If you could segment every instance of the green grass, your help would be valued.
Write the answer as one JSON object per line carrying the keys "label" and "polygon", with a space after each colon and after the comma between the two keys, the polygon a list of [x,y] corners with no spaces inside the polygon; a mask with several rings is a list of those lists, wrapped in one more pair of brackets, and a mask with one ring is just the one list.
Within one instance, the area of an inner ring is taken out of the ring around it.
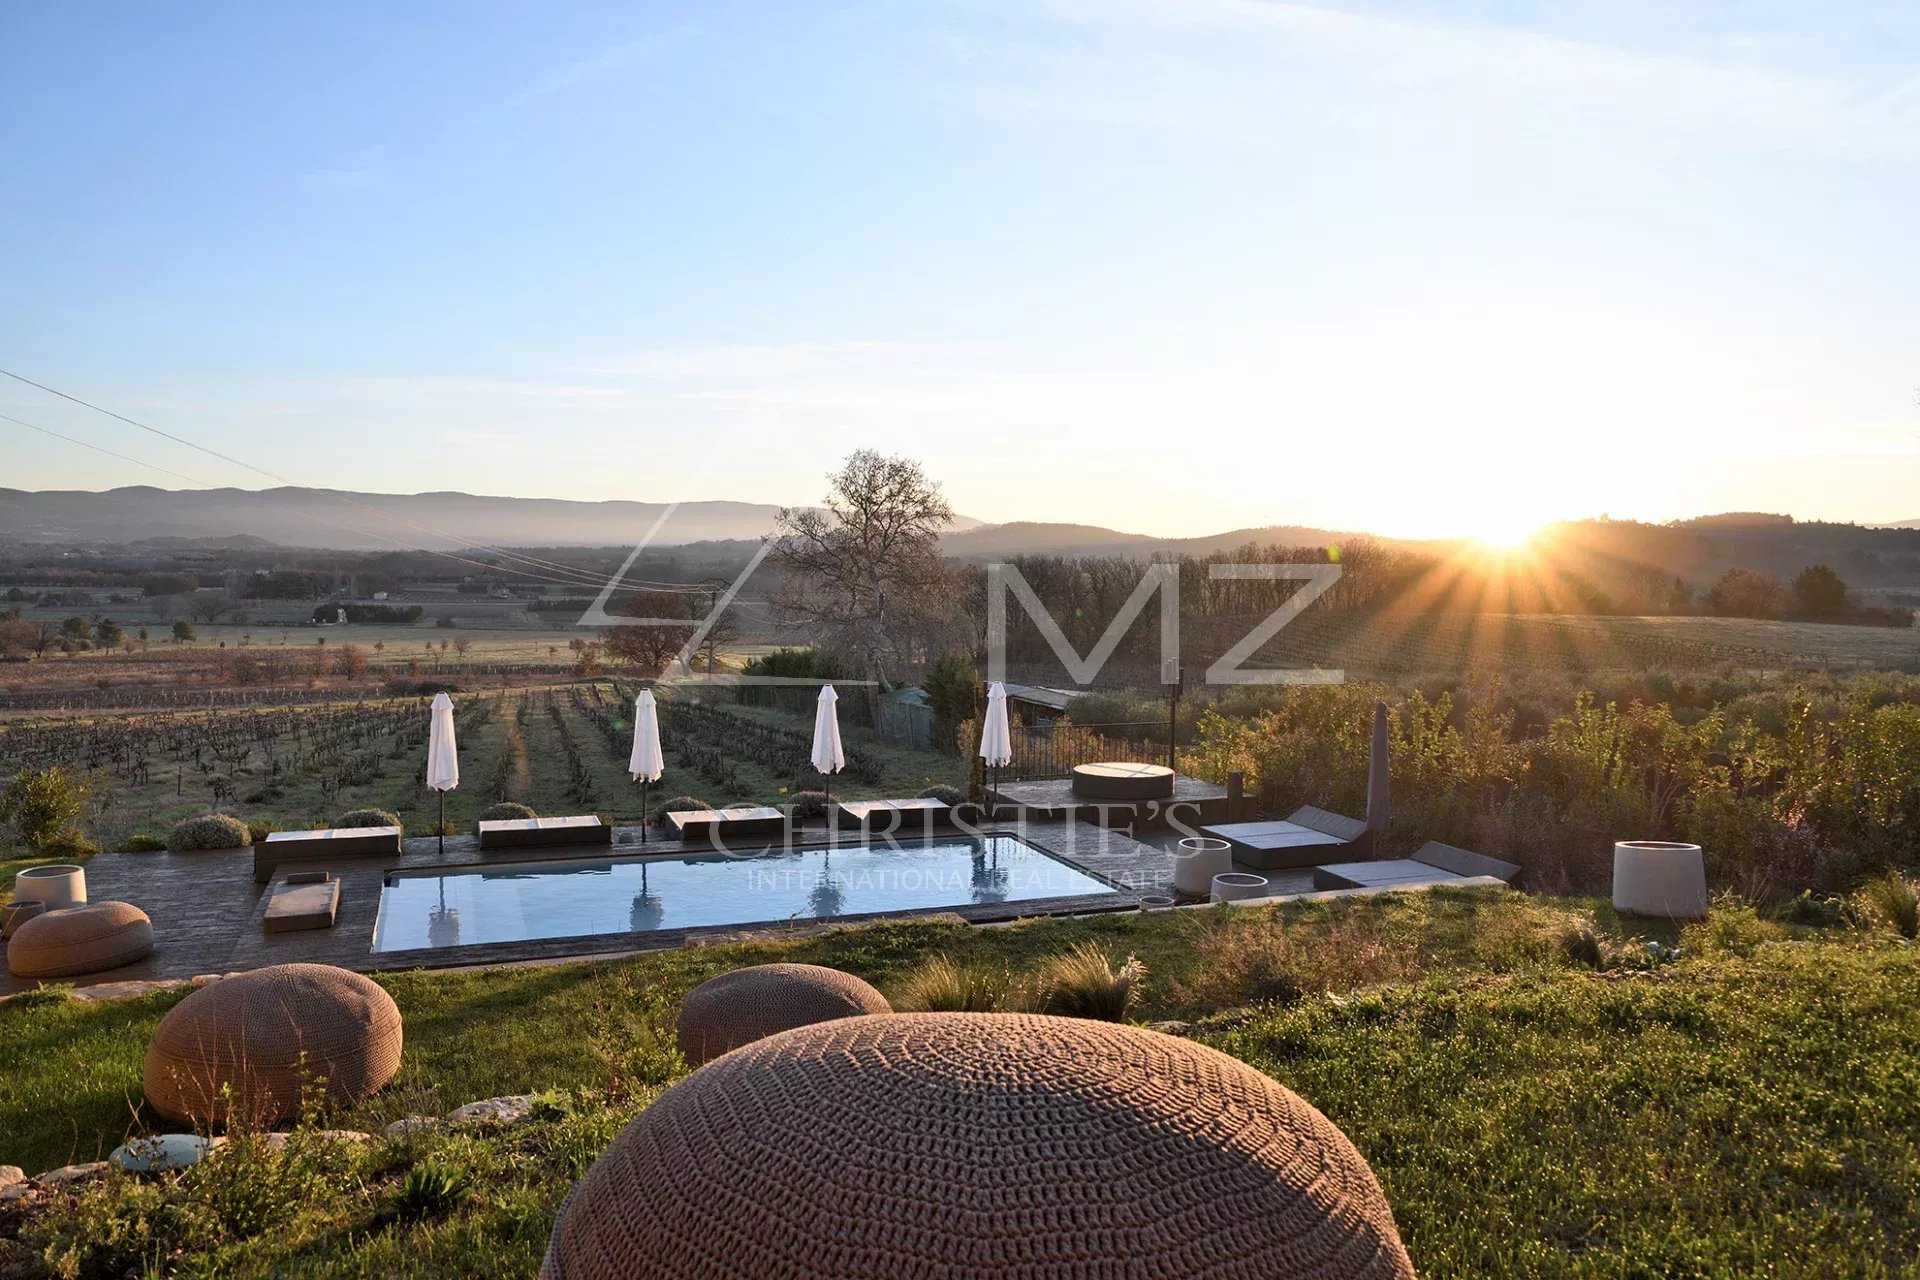
{"label": "green grass", "polygon": [[[141,1186],[119,1178],[74,1198],[13,1244],[0,1217],[0,1275],[11,1257],[63,1260],[64,1274],[122,1274],[162,1255],[186,1271],[227,1274],[531,1274],[558,1199],[617,1129],[685,1069],[670,1039],[679,1000],[690,986],[728,968],[780,958],[836,965],[898,994],[937,956],[1028,981],[1079,943],[1144,962],[1136,1019],[1196,1018],[1193,1034],[1290,1085],[1344,1127],[1381,1176],[1422,1276],[1912,1276],[1920,1226],[1914,1197],[1920,1149],[1920,951],[1890,933],[1790,929],[1731,906],[1677,936],[1682,959],[1660,963],[1599,903],[1446,892],[1291,907],[1043,921],[996,929],[933,921],[841,929],[791,940],[679,950],[600,964],[382,976],[407,1019],[404,1071],[377,1100],[325,1122],[363,1128],[501,1093],[545,1092],[539,1120],[508,1135],[444,1134],[308,1154],[239,1150],[228,1172]],[[139,1065],[149,1030],[179,994],[97,1005],[50,994],[0,1005],[0,1160],[37,1168],[92,1157],[151,1122],[139,1110]],[[1583,926],[1597,935],[1606,970],[1594,973],[1560,939]]]}

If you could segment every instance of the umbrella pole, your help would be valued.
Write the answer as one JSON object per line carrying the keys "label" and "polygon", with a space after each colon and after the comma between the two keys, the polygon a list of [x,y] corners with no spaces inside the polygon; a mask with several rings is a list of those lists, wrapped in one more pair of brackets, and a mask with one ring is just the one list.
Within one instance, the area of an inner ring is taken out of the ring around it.
{"label": "umbrella pole", "polygon": [[445,804],[445,790],[439,790],[439,824],[438,828],[439,850],[440,855],[444,855]]}
{"label": "umbrella pole", "polygon": [[644,845],[647,841],[647,809],[648,781],[643,779],[642,817],[640,842]]}

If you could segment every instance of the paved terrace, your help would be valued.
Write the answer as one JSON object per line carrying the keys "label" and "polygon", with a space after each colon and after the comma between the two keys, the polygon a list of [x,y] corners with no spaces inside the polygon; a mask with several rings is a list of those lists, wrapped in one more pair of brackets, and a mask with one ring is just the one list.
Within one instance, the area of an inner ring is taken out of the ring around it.
{"label": "paved terrace", "polygon": [[[640,857],[677,858],[713,852],[710,846],[664,838],[652,831],[642,846],[637,825],[615,829],[615,844],[480,852],[474,835],[435,837],[408,838],[400,856],[355,857],[281,865],[271,885],[254,884],[252,848],[186,853],[102,853],[85,864],[90,901],[123,900],[143,908],[154,923],[155,951],[137,964],[66,980],[76,985],[189,978],[290,962],[326,963],[359,971],[482,965],[621,954],[750,936],[775,937],[819,927],[813,919],[470,945],[374,954],[372,943],[384,876],[394,870],[497,867],[552,861]],[[948,906],[833,918],[837,922],[943,914],[982,924],[1035,916],[1131,909],[1144,894],[1171,893],[1175,831],[1136,838],[1062,815],[986,826],[984,832],[1019,835],[1062,861],[1116,885],[1118,893]],[[288,871],[330,869],[342,883],[337,923],[330,929],[266,935],[261,924],[270,893]],[[820,827],[795,832],[795,845],[857,842],[858,837]],[[1272,876],[1274,893],[1311,890],[1311,871]],[[0,971],[0,996],[39,985]]]}

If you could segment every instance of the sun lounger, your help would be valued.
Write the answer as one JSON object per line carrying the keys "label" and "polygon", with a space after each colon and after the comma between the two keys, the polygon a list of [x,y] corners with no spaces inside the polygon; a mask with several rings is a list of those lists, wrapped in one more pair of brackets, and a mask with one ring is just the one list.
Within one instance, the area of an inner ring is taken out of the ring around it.
{"label": "sun lounger", "polygon": [[1517,865],[1434,841],[1430,841],[1413,854],[1413,859],[1463,877],[1490,876],[1511,884],[1522,869]]}
{"label": "sun lounger", "polygon": [[767,806],[674,812],[666,815],[669,826],[683,841],[730,844],[743,841],[780,839],[787,831],[787,815],[779,809]]}
{"label": "sun lounger", "polygon": [[1226,841],[1232,846],[1233,860],[1263,870],[1311,867],[1331,856],[1344,856],[1347,845],[1341,838],[1294,821],[1273,820],[1209,825],[1199,828],[1202,834]]}
{"label": "sun lounger", "polygon": [[611,844],[613,829],[595,815],[481,821],[478,825],[479,846],[484,850],[494,849]]}
{"label": "sun lounger", "polygon": [[952,806],[936,798],[920,797],[908,799],[840,802],[836,804],[836,825],[843,830],[859,830],[874,836],[929,830],[937,824],[951,824]]}
{"label": "sun lounger", "polygon": [[1436,842],[1429,842],[1410,858],[1374,860],[1323,865],[1314,869],[1315,888],[1323,890],[1420,884],[1441,884],[1487,877],[1510,883],[1521,869],[1516,865]]}
{"label": "sun lounger", "polygon": [[1342,843],[1351,844],[1360,841],[1368,832],[1364,821],[1309,806],[1302,806],[1286,818],[1288,822],[1334,837]]}
{"label": "sun lounger", "polygon": [[266,840],[253,845],[255,882],[261,884],[269,883],[279,863],[358,857],[400,856],[402,831],[397,827],[369,827],[269,833]]}
{"label": "sun lounger", "polygon": [[341,888],[339,880],[326,871],[297,871],[288,874],[280,887],[273,890],[262,920],[263,933],[275,933],[331,928],[336,920]]}

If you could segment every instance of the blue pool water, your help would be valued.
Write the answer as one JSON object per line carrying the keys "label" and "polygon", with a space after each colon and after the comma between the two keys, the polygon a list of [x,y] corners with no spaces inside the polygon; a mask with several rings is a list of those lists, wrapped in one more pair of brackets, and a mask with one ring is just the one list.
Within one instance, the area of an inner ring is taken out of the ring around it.
{"label": "blue pool water", "polygon": [[740,855],[713,854],[573,860],[389,874],[383,888],[373,945],[374,952],[818,918],[1116,892],[1113,885],[1075,869],[1012,835],[985,835],[868,846],[857,844]]}

